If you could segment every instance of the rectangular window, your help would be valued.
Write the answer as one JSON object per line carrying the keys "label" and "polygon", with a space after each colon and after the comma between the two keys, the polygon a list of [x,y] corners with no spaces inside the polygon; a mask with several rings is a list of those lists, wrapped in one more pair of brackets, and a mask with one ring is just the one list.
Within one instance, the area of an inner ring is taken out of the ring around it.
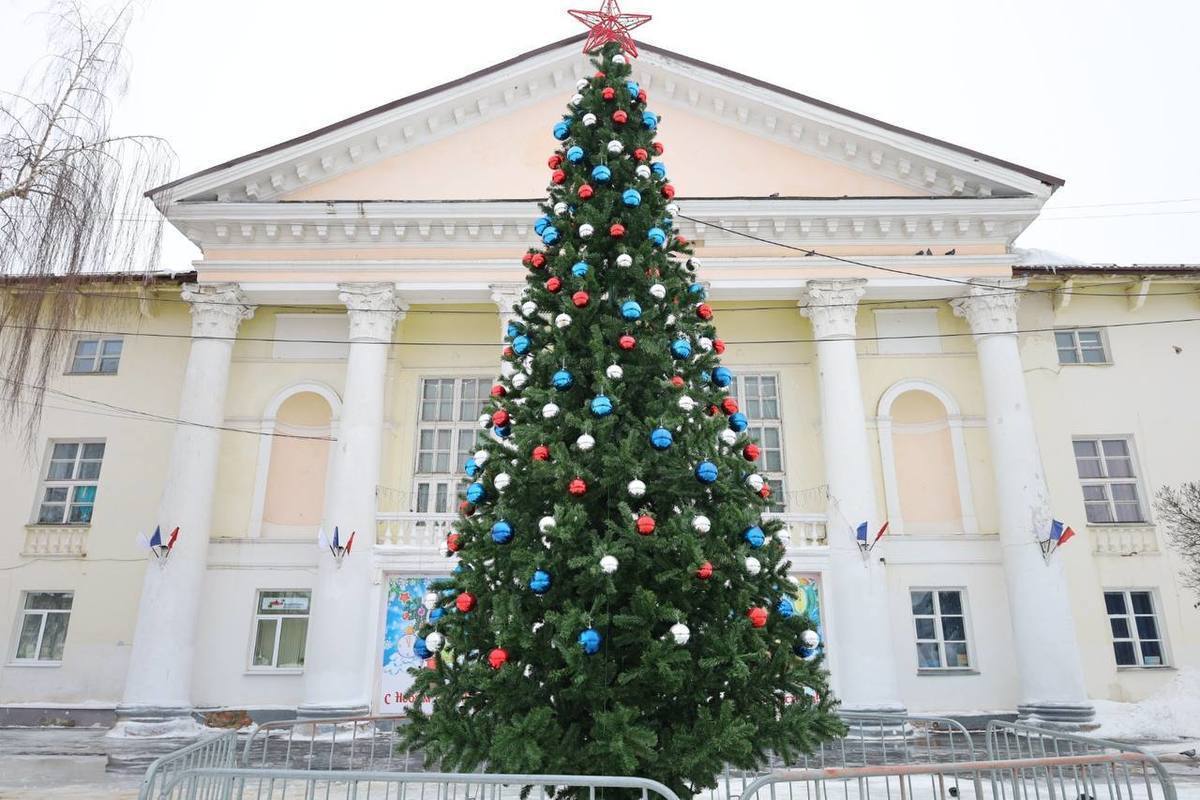
{"label": "rectangular window", "polygon": [[252,667],[263,669],[298,669],[304,666],[308,622],[310,606],[310,591],[273,591],[263,590],[258,592],[255,616],[255,637],[252,656]]}
{"label": "rectangular window", "polygon": [[76,340],[71,360],[68,369],[68,374],[117,374],[124,341],[119,337],[106,337],[104,338],[84,338]]}
{"label": "rectangular window", "polygon": [[52,442],[48,464],[40,490],[36,523],[52,525],[85,525],[91,522],[100,471],[105,449],[104,441]]}
{"label": "rectangular window", "polygon": [[1124,524],[1143,523],[1147,521],[1142,506],[1131,442],[1128,438],[1115,437],[1111,438],[1080,438],[1072,441],[1078,476],[1081,480],[1087,522],[1097,524]]}
{"label": "rectangular window", "polygon": [[971,667],[967,638],[965,598],[962,590],[944,589],[922,589],[910,591],[910,596],[915,629],[918,670],[943,670],[966,669]]}
{"label": "rectangular window", "polygon": [[1105,344],[1102,329],[1072,329],[1055,331],[1055,339],[1060,364],[1110,364]]}
{"label": "rectangular window", "polygon": [[39,662],[56,663],[62,661],[64,647],[73,600],[73,592],[25,592],[18,626],[18,637],[14,660],[24,662]]}
{"label": "rectangular window", "polygon": [[1155,603],[1152,592],[1139,590],[1110,590],[1103,593],[1112,636],[1115,660],[1119,667],[1166,667],[1166,655]]}
{"label": "rectangular window", "polygon": [[786,506],[781,408],[777,376],[767,374],[738,376],[730,388],[731,394],[738,402],[740,409],[752,422],[746,433],[759,445],[761,453],[756,463],[758,471],[764,478],[771,489],[770,510],[774,512],[783,512]]}
{"label": "rectangular window", "polygon": [[422,380],[413,493],[411,504],[413,511],[429,513],[451,513],[455,511],[457,499],[463,488],[461,482],[463,464],[477,449],[478,419],[489,399],[491,379],[473,378],[429,378]]}

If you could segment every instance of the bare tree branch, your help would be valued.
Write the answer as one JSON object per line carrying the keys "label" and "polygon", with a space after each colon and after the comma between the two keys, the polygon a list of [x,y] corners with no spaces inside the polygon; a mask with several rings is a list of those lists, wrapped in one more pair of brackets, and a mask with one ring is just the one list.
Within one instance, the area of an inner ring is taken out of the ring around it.
{"label": "bare tree branch", "polygon": [[[147,273],[157,265],[163,220],[142,196],[143,189],[166,182],[174,161],[169,146],[157,137],[117,134],[110,131],[113,102],[125,92],[128,78],[124,41],[138,0],[129,0],[92,16],[80,0],[57,0],[49,11],[50,52],[29,71],[22,87],[0,93],[0,273],[33,291],[10,290],[0,301],[0,368],[9,379],[0,391],[0,422],[22,427],[27,443],[34,441],[47,377],[61,362],[71,336],[65,332],[80,311],[78,286],[94,274],[114,271]],[[52,282],[63,291],[43,291]]]}
{"label": "bare tree branch", "polygon": [[1182,574],[1184,585],[1195,592],[1200,598],[1200,482],[1186,482],[1177,487],[1162,487],[1155,496],[1155,508],[1166,529],[1169,542],[1182,558],[1184,565]]}

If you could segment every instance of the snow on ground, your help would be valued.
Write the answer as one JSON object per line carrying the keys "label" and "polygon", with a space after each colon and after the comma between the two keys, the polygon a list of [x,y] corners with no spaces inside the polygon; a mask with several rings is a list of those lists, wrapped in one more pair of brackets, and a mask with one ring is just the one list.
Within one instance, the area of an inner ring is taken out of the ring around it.
{"label": "snow on ground", "polygon": [[1200,669],[1181,669],[1172,680],[1153,695],[1137,703],[1125,703],[1103,700],[1094,701],[1100,726],[1092,735],[1103,738],[1125,740],[1177,740],[1200,739]]}

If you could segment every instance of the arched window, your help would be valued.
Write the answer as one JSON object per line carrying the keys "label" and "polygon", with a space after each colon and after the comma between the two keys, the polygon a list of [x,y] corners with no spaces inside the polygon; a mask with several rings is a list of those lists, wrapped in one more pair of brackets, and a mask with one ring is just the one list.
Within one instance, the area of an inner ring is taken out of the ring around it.
{"label": "arched window", "polygon": [[329,462],[340,404],[335,392],[320,384],[302,384],[283,391],[272,400],[260,428],[265,435],[260,442],[258,470],[250,522],[250,535],[283,538],[313,538],[322,522]]}
{"label": "arched window", "polygon": [[977,529],[960,412],[952,396],[931,382],[910,379],[893,385],[881,398],[878,414],[878,431],[889,520],[895,533],[924,534],[976,533]]}

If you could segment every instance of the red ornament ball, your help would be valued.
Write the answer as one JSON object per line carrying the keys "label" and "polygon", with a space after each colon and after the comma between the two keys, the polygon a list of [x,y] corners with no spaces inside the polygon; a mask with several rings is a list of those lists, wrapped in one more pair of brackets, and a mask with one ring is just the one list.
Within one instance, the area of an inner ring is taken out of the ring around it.
{"label": "red ornament ball", "polygon": [[617,110],[612,115],[612,119],[615,124],[622,125],[626,123],[628,119],[628,114],[623,110]]}
{"label": "red ornament ball", "polygon": [[610,226],[610,235],[614,238],[622,238],[625,233],[625,227],[620,223],[615,223]]}
{"label": "red ornament ball", "polygon": [[703,580],[707,580],[711,578],[714,571],[713,566],[710,562],[706,561],[701,564],[696,573],[697,577]]}
{"label": "red ornament ball", "polygon": [[503,385],[499,384],[496,384],[491,388],[490,393],[492,397],[504,397],[507,393],[507,391]]}
{"label": "red ornament ball", "polygon": [[550,454],[549,448],[544,445],[537,445],[532,452],[532,456],[534,460],[543,461],[549,460]]}
{"label": "red ornament ball", "polygon": [[579,308],[586,307],[590,301],[590,295],[584,290],[576,291],[572,296],[572,301],[575,306]]}
{"label": "red ornament ball", "polygon": [[654,532],[656,525],[655,520],[648,515],[640,515],[636,521],[636,528],[638,533],[644,536],[650,535]]}
{"label": "red ornament ball", "polygon": [[670,381],[673,387],[678,389],[685,387],[685,381],[681,375],[675,375],[671,377]]}
{"label": "red ornament ball", "polygon": [[661,142],[655,141],[652,146],[654,150],[657,155],[662,155],[665,149]]}
{"label": "red ornament ball", "polygon": [[731,415],[738,412],[739,408],[738,404],[735,398],[731,397],[725,397],[722,402],[722,409],[726,414]]}
{"label": "red ornament ball", "polygon": [[457,532],[452,532],[447,536],[446,543],[446,549],[450,552],[458,552],[462,547],[460,536]]}
{"label": "red ornament ball", "polygon": [[637,96],[637,100],[642,103],[646,103],[648,96],[645,89],[639,89]]}
{"label": "red ornament ball", "polygon": [[712,307],[705,303],[702,303],[697,306],[696,311],[698,317],[703,320],[707,321],[712,319],[713,313]]}
{"label": "red ornament ball", "polygon": [[460,512],[467,517],[473,516],[475,512],[475,506],[468,501],[464,500],[459,503]]}
{"label": "red ornament ball", "polygon": [[748,610],[747,615],[753,628],[761,628],[765,626],[768,618],[768,614],[765,608],[755,607]]}
{"label": "red ornament ball", "polygon": [[554,154],[549,158],[548,163],[549,168],[553,170],[559,168],[563,164],[564,158],[559,154]]}
{"label": "red ornament ball", "polygon": [[437,657],[431,657],[425,661],[425,665],[427,669],[434,670],[437,668]]}
{"label": "red ornament ball", "polygon": [[743,450],[743,457],[748,461],[754,462],[760,457],[761,453],[760,448],[755,444],[752,443],[747,445]]}
{"label": "red ornament ball", "polygon": [[764,499],[770,498],[771,493],[771,489],[769,485],[764,483],[763,487],[758,492],[760,496]]}
{"label": "red ornament ball", "polygon": [[587,484],[582,478],[576,477],[571,480],[568,485],[568,493],[575,497],[582,497],[587,491]]}
{"label": "red ornament ball", "polygon": [[710,404],[707,408],[707,413],[711,416],[715,416],[719,410],[718,406],[714,404]]}
{"label": "red ornament ball", "polygon": [[606,77],[606,73],[602,71],[597,71],[594,76],[597,79],[602,79]]}
{"label": "red ornament ball", "polygon": [[546,262],[545,256],[541,253],[534,253],[531,258],[530,265],[536,269],[542,268]]}
{"label": "red ornament ball", "polygon": [[630,351],[636,348],[636,340],[632,335],[626,334],[619,337],[618,344],[622,350]]}
{"label": "red ornament ball", "polygon": [[713,347],[714,351],[718,354],[722,354],[725,352],[726,346],[725,342],[721,339],[713,339]]}
{"label": "red ornament ball", "polygon": [[601,91],[602,98],[606,101],[610,101],[614,99],[615,95],[615,89],[611,87],[606,87]]}
{"label": "red ornament ball", "polygon": [[507,651],[502,648],[495,648],[488,654],[488,662],[492,669],[498,670],[507,662],[509,657]]}
{"label": "red ornament ball", "polygon": [[661,190],[662,195],[668,200],[674,198],[676,191],[672,184],[664,184]]}
{"label": "red ornament ball", "polygon": [[646,161],[649,157],[648,152],[643,148],[640,147],[635,149],[633,155],[635,159],[640,162]]}
{"label": "red ornament ball", "polygon": [[555,169],[551,176],[552,183],[559,185],[563,184],[566,179],[566,173],[560,169]]}
{"label": "red ornament ball", "polygon": [[689,241],[687,237],[681,234],[676,234],[676,240],[680,246],[686,246]]}
{"label": "red ornament ball", "polygon": [[514,354],[511,346],[507,345],[502,349],[502,355],[506,358],[511,358]]}
{"label": "red ornament ball", "polygon": [[509,412],[505,409],[499,409],[492,413],[491,420],[493,425],[501,427],[507,425],[511,418]]}
{"label": "red ornament ball", "polygon": [[552,293],[556,293],[561,289],[562,283],[561,279],[556,276],[553,276],[546,281],[545,288]]}
{"label": "red ornament ball", "polygon": [[531,265],[532,261],[532,253],[527,252],[523,255],[522,260],[523,265],[527,266],[527,267]]}
{"label": "red ornament ball", "polygon": [[581,199],[586,200],[590,198],[594,195],[594,190],[590,185],[585,183],[580,186],[577,191],[577,194]]}
{"label": "red ornament ball", "polygon": [[463,613],[467,613],[474,609],[476,605],[476,599],[474,595],[469,592],[463,592],[456,597],[455,604],[458,610]]}

